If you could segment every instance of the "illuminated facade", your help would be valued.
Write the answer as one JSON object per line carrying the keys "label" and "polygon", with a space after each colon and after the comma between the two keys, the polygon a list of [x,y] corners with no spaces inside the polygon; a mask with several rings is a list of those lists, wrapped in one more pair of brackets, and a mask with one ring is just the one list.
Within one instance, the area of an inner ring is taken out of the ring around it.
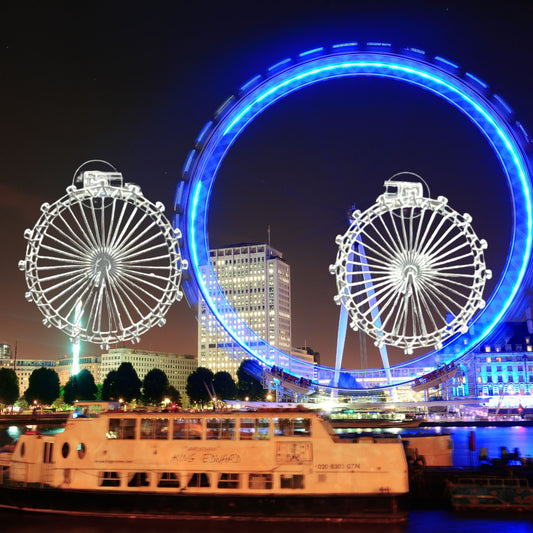
{"label": "illuminated facade", "polygon": [[[78,361],[79,368],[77,373],[82,370],[87,370],[93,375],[96,384],[103,382],[100,370],[101,370],[101,355],[96,355],[94,356],[81,356]],[[62,386],[66,384],[71,376],[74,375],[73,366],[73,358],[64,358],[57,361],[55,370],[57,372]]]}
{"label": "illuminated facade", "polygon": [[466,357],[458,373],[451,383],[453,397],[470,396],[480,397],[527,396],[533,395],[533,334],[528,331],[527,323],[504,323],[496,335],[492,337],[475,352]]}
{"label": "illuminated facade", "polygon": [[[291,302],[290,267],[282,258],[282,254],[266,244],[245,244],[210,250],[212,270],[216,277],[212,276],[210,269],[203,267],[202,274],[205,283],[214,291],[218,280],[220,287],[233,307],[228,313],[236,312],[239,318],[257,335],[275,347],[287,352],[291,351]],[[213,372],[228,371],[234,378],[241,361],[250,357],[222,328],[202,297],[199,299],[198,353],[199,366],[210,368]],[[241,333],[246,337],[246,328],[242,328]],[[275,362],[275,355],[270,356]]]}
{"label": "illuminated facade", "polygon": [[140,380],[142,380],[149,371],[155,368],[162,370],[166,375],[170,384],[180,391],[183,401],[187,402],[186,385],[188,376],[198,368],[198,361],[196,357],[192,355],[179,355],[171,353],[150,351],[130,348],[117,348],[111,349],[101,355],[100,377],[103,381],[110,371],[117,370],[121,363],[128,362],[132,364]]}

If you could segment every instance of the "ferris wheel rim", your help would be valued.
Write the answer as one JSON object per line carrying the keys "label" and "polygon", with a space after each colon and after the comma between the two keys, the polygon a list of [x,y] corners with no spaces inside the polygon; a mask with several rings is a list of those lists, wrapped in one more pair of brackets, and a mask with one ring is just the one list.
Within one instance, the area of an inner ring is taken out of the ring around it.
{"label": "ferris wheel rim", "polygon": [[[164,216],[162,203],[153,204],[143,196],[138,185],[127,184],[123,187],[115,187],[102,181],[86,187],[69,186],[67,194],[52,204],[43,204],[41,216],[32,230],[25,234],[28,241],[26,257],[21,266],[25,269],[28,288],[27,299],[34,301],[43,315],[43,324],[57,327],[73,338],[104,345],[128,340],[135,341],[153,326],[165,324],[164,316],[174,301],[181,299],[180,283],[182,270],[187,266],[179,251],[178,240],[179,235]],[[102,313],[106,314],[107,328],[102,323]],[[82,311],[75,315],[79,303]],[[85,325],[80,321],[84,311]]]}
{"label": "ferris wheel rim", "polygon": [[[485,265],[483,254],[486,243],[478,239],[470,225],[468,215],[461,215],[448,206],[444,199],[404,199],[389,209],[381,196],[375,204],[362,213],[355,211],[351,225],[344,235],[337,237],[339,247],[336,262],[329,270],[336,275],[338,292],[337,301],[345,306],[351,319],[352,329],[361,329],[373,339],[378,347],[386,344],[402,348],[409,354],[416,349],[434,346],[438,349],[446,339],[463,330],[476,311],[485,305],[482,295],[486,280],[492,275]],[[455,312],[451,320],[443,320],[442,309]],[[395,214],[398,209],[410,212],[410,216]],[[406,333],[409,315],[413,334]],[[436,228],[432,226],[437,215],[442,217]],[[385,328],[391,320],[393,312],[397,313],[390,328]],[[427,212],[431,213],[429,222],[424,219]],[[469,273],[452,272],[467,269]],[[434,326],[429,329],[426,318]],[[373,223],[380,220],[379,228]],[[462,255],[453,255],[464,250]],[[459,304],[452,296],[460,299]],[[386,214],[388,222],[383,219]]]}
{"label": "ferris wheel rim", "polygon": [[[187,156],[176,192],[174,224],[184,231],[184,254],[192,267],[189,279],[183,284],[189,303],[195,304],[198,294],[203,296],[216,318],[241,348],[260,361],[267,363],[253,345],[262,341],[254,332],[244,331],[251,343],[235,332],[223,317],[217,306],[218,295],[211,297],[207,287],[202,282],[199,265],[206,264],[209,256],[206,219],[213,181],[225,155],[238,137],[257,116],[275,102],[293,92],[317,82],[347,76],[372,76],[395,79],[417,86],[438,96],[457,108],[475,124],[497,154],[510,190],[517,225],[513,227],[511,241],[506,262],[499,280],[482,313],[484,321],[464,345],[447,345],[456,360],[487,336],[514,303],[530,267],[532,235],[532,207],[531,172],[525,150],[531,141],[522,126],[516,122],[510,108],[500,96],[493,93],[487,85],[470,73],[463,73],[456,65],[439,57],[432,57],[418,49],[408,47],[397,52],[391,45],[376,43],[361,44],[353,42],[318,48],[272,65],[265,76],[256,76],[242,86],[237,97],[230,98],[216,111],[214,120],[207,123],[196,139],[195,147]],[[434,351],[411,360],[409,365],[438,357]],[[365,375],[367,370],[345,369],[353,375]],[[321,366],[319,371],[334,372],[332,367]],[[403,367],[408,363],[400,363],[390,367]],[[281,352],[280,356],[295,360],[288,355]]]}

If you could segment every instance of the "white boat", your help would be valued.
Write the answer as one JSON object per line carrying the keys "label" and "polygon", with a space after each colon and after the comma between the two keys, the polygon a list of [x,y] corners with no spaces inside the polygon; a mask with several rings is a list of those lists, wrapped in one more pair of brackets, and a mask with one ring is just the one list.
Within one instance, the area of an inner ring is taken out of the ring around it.
{"label": "white boat", "polygon": [[296,518],[308,517],[394,521],[406,519],[405,507],[408,491],[408,469],[402,441],[395,437],[381,438],[369,437],[339,438],[329,423],[316,412],[299,409],[282,410],[178,412],[122,412],[117,404],[79,403],[63,432],[52,435],[43,435],[36,431],[21,436],[0,481],[0,506],[34,511],[145,516],[183,517],[187,516]]}

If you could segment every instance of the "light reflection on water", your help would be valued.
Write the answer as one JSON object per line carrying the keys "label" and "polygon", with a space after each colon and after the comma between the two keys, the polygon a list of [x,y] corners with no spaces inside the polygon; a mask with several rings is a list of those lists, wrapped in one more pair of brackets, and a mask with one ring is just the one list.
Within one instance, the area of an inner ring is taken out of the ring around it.
{"label": "light reflection on water", "polygon": [[491,531],[521,533],[533,533],[533,522],[530,516],[513,516],[498,514],[469,515],[457,514],[447,511],[419,511],[410,513],[408,521],[402,524],[381,524],[341,522],[343,521],[326,522],[290,520],[286,521],[252,520],[227,521],[215,520],[177,520],[156,519],[77,517],[66,515],[34,515],[0,511],[0,518],[3,533],[41,533],[46,531],[77,533],[128,533],[137,529],[145,533],[251,533],[294,533],[295,528],[301,528],[310,533],[417,533],[425,532],[438,533],[486,533]]}

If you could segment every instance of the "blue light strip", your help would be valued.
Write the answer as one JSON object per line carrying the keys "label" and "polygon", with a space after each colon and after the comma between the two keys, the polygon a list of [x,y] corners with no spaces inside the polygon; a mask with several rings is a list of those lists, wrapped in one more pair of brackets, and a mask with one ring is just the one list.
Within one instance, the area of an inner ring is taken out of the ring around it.
{"label": "blue light strip", "polygon": [[439,56],[435,56],[435,61],[437,61],[447,65],[453,68],[458,70],[459,68],[459,66],[451,61]]}
{"label": "blue light strip", "polygon": [[302,58],[309,55],[314,54],[320,53],[324,51],[324,49],[323,47],[319,47],[301,53],[300,52],[299,57]]}
{"label": "blue light strip", "polygon": [[[490,333],[502,318],[518,292],[530,259],[532,243],[532,211],[529,172],[520,152],[516,150],[516,141],[512,132],[506,133],[498,123],[493,107],[480,105],[487,102],[484,97],[469,90],[463,92],[464,82],[451,76],[433,65],[419,63],[400,56],[370,53],[376,60],[368,60],[369,52],[364,53],[364,60],[357,59],[362,53],[346,51],[342,57],[343,61],[337,64],[339,55],[322,56],[308,62],[304,71],[302,63],[288,67],[290,59],[284,60],[268,69],[273,71],[287,64],[287,69],[282,73],[274,75],[260,84],[245,98],[234,104],[218,127],[218,133],[211,136],[213,145],[219,144],[218,156],[213,156],[215,148],[205,149],[216,161],[211,165],[214,169],[211,176],[196,170],[198,182],[192,194],[193,201],[189,205],[189,227],[191,231],[191,248],[195,273],[202,293],[218,320],[224,327],[225,321],[203,283],[197,265],[198,257],[196,227],[196,220],[200,198],[207,203],[210,189],[209,180],[213,181],[220,162],[237,137],[254,118],[270,105],[282,97],[298,89],[316,82],[343,76],[360,75],[389,77],[417,85],[443,98],[458,108],[470,118],[485,135],[498,154],[511,186],[516,188],[513,194],[520,203],[521,217],[525,214],[527,233],[523,228],[518,243],[515,231],[506,265],[495,292],[500,292],[505,297],[496,298],[494,293],[485,310],[493,303],[501,306],[494,314],[487,313],[489,319],[483,330],[472,338],[467,346],[453,354],[453,359],[463,355]],[[230,331],[232,338],[250,354],[265,362],[254,350]],[[285,357],[290,357],[262,340],[252,331],[255,343],[267,347]],[[464,75],[485,89],[486,84],[472,75]],[[459,66],[438,57],[434,59],[458,70]],[[504,101],[495,96],[505,110],[511,111]],[[302,53],[306,55],[324,50],[318,48]],[[335,372],[329,367],[318,367],[325,372]],[[206,179],[206,188],[202,189],[200,184],[202,179]],[[345,43],[337,48],[347,47],[358,43]],[[355,60],[346,61],[346,56],[352,54]],[[510,272],[513,284],[505,278]],[[426,354],[415,361],[430,357]],[[203,241],[207,252],[207,238]],[[415,49],[416,53],[424,53]]]}
{"label": "blue light strip", "polygon": [[268,68],[268,72],[272,72],[272,71],[280,69],[282,67],[287,66],[292,63],[292,59],[291,58],[287,58],[275,64]]}

